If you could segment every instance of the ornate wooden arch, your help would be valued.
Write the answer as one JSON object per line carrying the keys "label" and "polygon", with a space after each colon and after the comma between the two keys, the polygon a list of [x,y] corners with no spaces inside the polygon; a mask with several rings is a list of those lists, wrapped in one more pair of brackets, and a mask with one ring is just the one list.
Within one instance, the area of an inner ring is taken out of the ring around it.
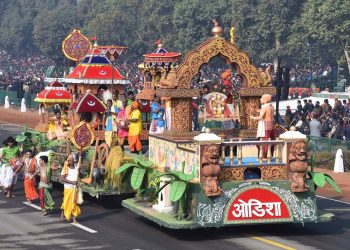
{"label": "ornate wooden arch", "polygon": [[243,87],[253,88],[263,86],[263,80],[259,76],[257,68],[250,62],[249,55],[247,52],[238,49],[236,45],[231,43],[227,41],[221,37],[212,37],[205,42],[196,47],[195,49],[187,53],[183,62],[179,66],[177,70],[177,78],[179,82],[178,88],[183,89],[190,89],[192,80],[198,73],[201,66],[202,65],[209,62],[209,60],[218,55],[221,55],[226,58],[229,62],[234,64],[238,66],[239,73],[244,77]]}

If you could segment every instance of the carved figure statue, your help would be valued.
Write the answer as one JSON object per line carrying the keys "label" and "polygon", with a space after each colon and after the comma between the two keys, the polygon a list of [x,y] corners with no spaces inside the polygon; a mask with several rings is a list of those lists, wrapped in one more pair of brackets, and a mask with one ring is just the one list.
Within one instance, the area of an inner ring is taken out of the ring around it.
{"label": "carved figure statue", "polygon": [[272,86],[271,76],[270,72],[271,68],[271,65],[268,65],[266,69],[265,68],[265,72],[262,68],[258,68],[258,72],[260,77],[263,81],[262,87]]}
{"label": "carved figure statue", "polygon": [[178,79],[176,79],[176,70],[175,68],[171,68],[169,72],[165,69],[163,67],[162,72],[162,74],[158,84],[160,88],[177,88],[177,87],[179,84]]}
{"label": "carved figure statue", "polygon": [[[272,104],[271,105],[272,96],[269,94],[263,94],[260,100],[261,104],[262,104],[261,109],[256,109],[256,107],[251,107],[251,112],[255,112],[260,114],[257,116],[251,116],[249,117],[253,120],[258,120],[257,137],[257,138],[261,138],[266,141],[270,139],[273,140],[275,139],[274,126],[274,114],[275,110]],[[263,145],[263,158],[267,160],[267,152],[268,150],[267,145]]]}
{"label": "carved figure statue", "polygon": [[222,194],[223,192],[218,183],[218,179],[221,170],[219,161],[220,157],[219,150],[219,146],[215,144],[211,144],[207,146],[206,146],[203,151],[202,162],[202,170],[203,190],[206,196],[217,196]]}
{"label": "carved figure statue", "polygon": [[291,171],[290,175],[291,187],[291,191],[294,192],[303,192],[308,190],[308,187],[305,181],[306,172],[308,167],[307,152],[307,145],[305,141],[301,140],[302,141],[297,141],[292,144],[290,150],[290,152],[288,156],[289,167]]}

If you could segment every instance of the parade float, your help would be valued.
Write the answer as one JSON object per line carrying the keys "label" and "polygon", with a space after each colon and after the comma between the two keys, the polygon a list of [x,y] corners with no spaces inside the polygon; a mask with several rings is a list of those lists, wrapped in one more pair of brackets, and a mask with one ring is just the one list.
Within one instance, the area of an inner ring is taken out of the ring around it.
{"label": "parade float", "polygon": [[[156,89],[160,87],[165,88],[172,81],[179,59],[180,61],[181,53],[175,52],[168,52],[164,47],[160,39],[155,42],[157,49],[151,53],[144,55],[144,62],[138,66],[141,71],[143,75],[143,88],[141,92],[137,94],[137,99],[140,100],[141,106],[141,111],[144,115],[143,124],[143,131],[140,139],[147,140],[148,138],[148,134],[150,126],[150,119],[149,115],[150,111],[150,105],[153,100],[156,93]],[[170,107],[171,98],[164,98],[166,106]],[[170,116],[169,112],[165,115]],[[166,120],[169,120],[169,117],[166,117]],[[169,122],[166,124],[170,125]]]}
{"label": "parade float", "polygon": [[[81,180],[79,184],[83,192],[86,192],[93,196],[121,194],[132,192],[129,184],[121,184],[120,177],[109,174],[123,164],[130,161],[129,157],[125,156],[120,146],[109,148],[105,141],[105,117],[106,107],[102,100],[96,97],[101,86],[105,86],[104,91],[110,93],[109,99],[114,91],[124,92],[124,87],[129,81],[123,77],[110,61],[111,57],[114,61],[127,48],[118,46],[98,46],[96,43],[92,46],[89,40],[75,29],[62,43],[63,53],[71,60],[78,62],[77,66],[71,73],[60,80],[69,84],[69,91],[55,78],[44,90],[40,92],[35,100],[40,104],[40,121],[34,130],[26,129],[15,139],[26,149],[32,149],[35,153],[54,151],[54,163],[62,167],[68,155],[78,150],[80,155],[79,166]],[[61,167],[58,171],[53,171],[52,180],[60,182]],[[56,104],[55,114],[49,113]],[[51,138],[51,132],[56,132],[55,136]],[[57,112],[63,115],[57,116]]]}
{"label": "parade float", "polygon": [[[149,144],[148,157],[135,157],[131,163],[123,165],[115,171],[115,175],[131,176],[130,180],[126,180],[137,192],[136,198],[123,200],[123,206],[148,219],[162,226],[174,229],[190,228],[219,227],[235,225],[276,223],[313,223],[330,220],[331,215],[317,210],[315,190],[318,186],[323,186],[327,182],[338,191],[340,191],[330,176],[313,172],[313,165],[308,161],[306,136],[296,131],[283,132],[277,139],[257,140],[258,121],[254,112],[260,104],[260,98],[264,103],[263,108],[272,107],[266,97],[275,94],[275,88],[266,82],[266,79],[250,61],[247,52],[241,50],[232,42],[227,41],[221,35],[222,29],[215,21],[215,26],[212,30],[213,36],[188,53],[181,64],[174,70],[172,78],[164,88],[160,84],[155,90],[155,95],[171,98],[171,129],[162,133],[149,135]],[[192,131],[191,97],[199,96],[199,89],[191,88],[191,82],[201,67],[215,57],[220,57],[235,68],[242,78],[242,85],[240,89],[240,105],[239,116],[241,127],[230,140],[207,130],[201,134]]]}

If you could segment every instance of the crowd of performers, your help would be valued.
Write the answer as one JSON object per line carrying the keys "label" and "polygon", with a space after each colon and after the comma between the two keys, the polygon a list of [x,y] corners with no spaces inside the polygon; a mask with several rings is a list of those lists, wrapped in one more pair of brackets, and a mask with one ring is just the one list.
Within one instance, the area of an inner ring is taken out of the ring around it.
{"label": "crowd of performers", "polygon": [[[53,170],[57,170],[58,166],[53,163],[51,159],[53,159],[53,151],[47,155],[40,153],[34,157],[32,150],[21,151],[17,143],[13,137],[8,137],[4,142],[4,146],[1,150],[0,182],[0,186],[7,198],[12,198],[14,186],[15,186],[19,175],[23,176],[23,183],[25,195],[25,199],[30,203],[39,200],[43,214],[46,215],[54,208],[55,204],[51,194],[52,188],[52,182],[51,178]],[[78,168],[73,156],[69,155],[64,164],[61,174],[61,180],[64,184],[64,195],[61,207],[62,212],[61,217],[64,220],[70,221],[72,218],[74,223],[80,214],[80,209],[78,204],[81,200],[79,194],[77,186],[78,176]],[[39,182],[37,186],[37,178]]]}

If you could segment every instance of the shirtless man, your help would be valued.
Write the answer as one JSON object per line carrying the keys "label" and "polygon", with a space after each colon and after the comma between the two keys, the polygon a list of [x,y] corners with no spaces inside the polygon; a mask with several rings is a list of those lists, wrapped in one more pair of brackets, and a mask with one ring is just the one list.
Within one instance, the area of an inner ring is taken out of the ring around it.
{"label": "shirtless man", "polygon": [[30,202],[38,198],[38,194],[35,188],[35,178],[39,171],[35,158],[34,159],[32,150],[27,150],[24,158],[23,163],[16,171],[16,173],[20,171],[23,167],[24,165],[24,189],[27,201]]}
{"label": "shirtless man", "polygon": [[39,191],[40,205],[42,209],[43,214],[46,215],[48,210],[52,210],[55,204],[55,203],[52,198],[51,193],[52,185],[51,178],[52,170],[55,170],[59,168],[56,166],[51,165],[51,161],[49,164],[49,160],[48,156],[41,155],[39,158],[40,181],[39,186]]}

